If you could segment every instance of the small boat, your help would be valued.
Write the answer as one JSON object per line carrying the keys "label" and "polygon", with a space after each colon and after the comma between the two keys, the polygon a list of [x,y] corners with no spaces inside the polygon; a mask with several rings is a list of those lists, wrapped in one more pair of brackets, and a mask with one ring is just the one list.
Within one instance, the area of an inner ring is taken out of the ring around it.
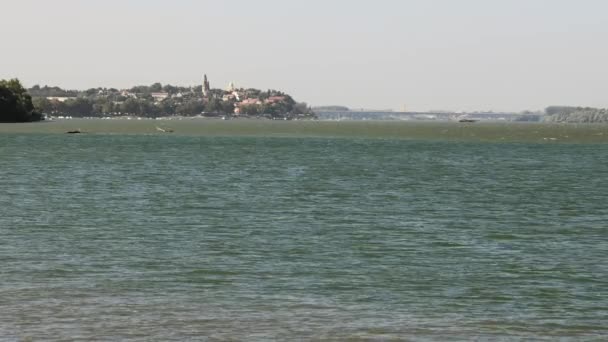
{"label": "small boat", "polygon": [[478,120],[468,119],[461,119],[457,122],[464,123],[473,123],[477,121]]}
{"label": "small boat", "polygon": [[156,126],[156,129],[159,131],[166,133],[171,133],[174,131],[171,129],[164,129],[160,127]]}
{"label": "small boat", "polygon": [[66,134],[78,134],[82,133],[80,129],[75,130],[67,131]]}

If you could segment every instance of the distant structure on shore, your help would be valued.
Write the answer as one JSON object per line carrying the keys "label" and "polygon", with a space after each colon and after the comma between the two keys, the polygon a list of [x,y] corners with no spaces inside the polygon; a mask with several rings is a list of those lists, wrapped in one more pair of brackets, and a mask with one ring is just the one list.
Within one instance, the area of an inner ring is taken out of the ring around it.
{"label": "distant structure on shore", "polygon": [[203,97],[206,98],[208,97],[210,90],[210,84],[209,82],[206,74],[204,74],[203,81],[202,89]]}
{"label": "distant structure on shore", "polygon": [[114,117],[129,116],[150,117],[181,116],[216,116],[251,117],[288,120],[295,119],[311,119],[316,118],[313,110],[304,102],[296,102],[290,95],[278,90],[270,89],[266,91],[253,88],[239,88],[231,81],[226,89],[212,89],[207,74],[202,75],[202,85],[185,87],[156,83],[149,86],[140,85],[127,89],[106,88],[98,87],[81,91],[75,90],[65,90],[60,88],[36,85],[28,90],[33,99],[33,105],[41,112],[51,116],[98,117]]}

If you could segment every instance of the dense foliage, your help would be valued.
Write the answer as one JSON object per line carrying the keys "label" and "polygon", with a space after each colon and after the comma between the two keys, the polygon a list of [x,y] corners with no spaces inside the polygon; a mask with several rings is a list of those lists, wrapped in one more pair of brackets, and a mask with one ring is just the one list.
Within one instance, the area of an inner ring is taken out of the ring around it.
{"label": "dense foliage", "polygon": [[34,110],[34,108],[31,97],[23,87],[18,79],[13,79],[9,80],[0,80],[0,122],[24,122],[39,121],[42,119],[42,115]]}
{"label": "dense foliage", "polygon": [[57,87],[39,86],[32,87],[30,91],[34,97],[34,104],[36,108],[44,113],[57,116],[88,117],[138,116],[143,117],[178,116],[193,116],[198,115],[211,116],[232,115],[277,118],[314,117],[312,110],[304,103],[297,103],[291,96],[275,90],[262,91],[258,89],[239,89],[230,91],[218,89],[211,89],[207,95],[203,97],[202,86],[192,87],[182,87],[155,83],[149,86],[136,86],[129,89],[120,90],[113,88],[92,88],[84,91],[66,90]]}
{"label": "dense foliage", "polygon": [[557,106],[546,107],[545,114],[546,112],[545,121],[550,122],[579,123],[608,123],[608,109],[603,109],[587,107],[579,107]]}

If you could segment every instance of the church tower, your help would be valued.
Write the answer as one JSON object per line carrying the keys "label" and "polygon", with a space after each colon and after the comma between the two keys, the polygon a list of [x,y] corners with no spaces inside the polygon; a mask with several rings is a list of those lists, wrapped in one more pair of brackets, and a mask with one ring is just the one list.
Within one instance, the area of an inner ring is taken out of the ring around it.
{"label": "church tower", "polygon": [[203,79],[203,83],[202,88],[203,97],[205,97],[205,98],[209,96],[210,89],[210,85],[207,78],[207,75],[205,74]]}

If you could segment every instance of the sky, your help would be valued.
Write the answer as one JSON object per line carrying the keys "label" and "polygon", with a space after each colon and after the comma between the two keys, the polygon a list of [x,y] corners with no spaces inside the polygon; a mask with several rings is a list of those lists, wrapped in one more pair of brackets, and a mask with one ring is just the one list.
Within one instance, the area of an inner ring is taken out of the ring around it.
{"label": "sky", "polygon": [[540,110],[549,105],[608,107],[608,1],[600,0],[312,0],[301,1],[255,0],[119,0],[90,1],[72,0],[0,0],[0,31],[3,37],[0,49],[0,79],[17,77],[26,85],[54,85],[70,89],[101,87],[129,88],[133,85],[159,83],[186,86],[200,84],[206,72],[213,87],[223,88],[232,80],[237,86],[281,90],[310,105],[344,105],[352,108],[468,111],[483,110],[506,111]]}

